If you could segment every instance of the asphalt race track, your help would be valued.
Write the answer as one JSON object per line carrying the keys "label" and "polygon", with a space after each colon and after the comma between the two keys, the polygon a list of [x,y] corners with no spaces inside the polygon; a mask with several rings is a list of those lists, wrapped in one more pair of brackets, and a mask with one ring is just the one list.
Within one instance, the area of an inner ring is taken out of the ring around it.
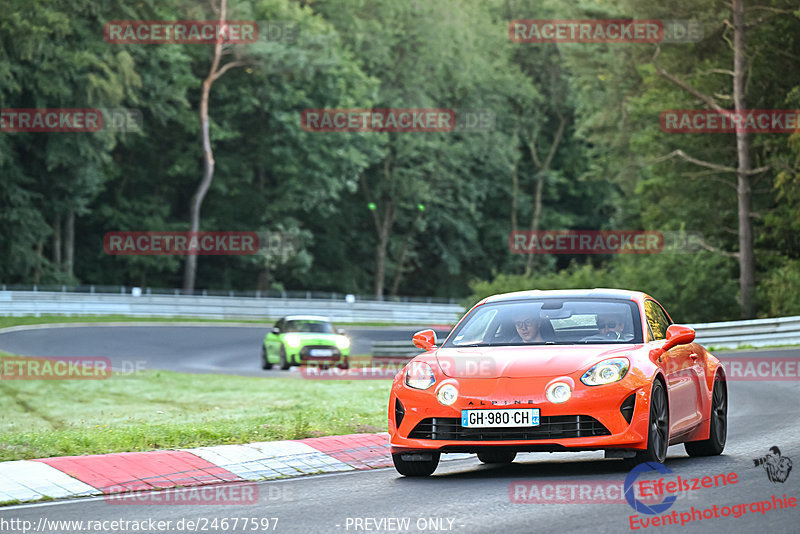
{"label": "asphalt race track", "polygon": [[[224,532],[222,528],[212,528],[213,520],[229,519],[227,532],[267,532],[261,530],[232,530],[232,518],[279,518],[275,532],[399,532],[528,533],[709,532],[778,534],[800,532],[800,501],[796,507],[760,512],[749,504],[784,497],[800,500],[800,466],[795,466],[784,482],[771,482],[764,468],[754,466],[753,459],[766,455],[773,445],[796,464],[800,461],[800,381],[730,381],[729,390],[728,440],[724,455],[710,458],[688,458],[681,445],[669,448],[667,481],[737,473],[736,483],[720,487],[702,488],[681,494],[671,508],[655,516],[636,512],[628,503],[514,503],[517,485],[535,483],[543,499],[559,485],[582,485],[612,481],[622,484],[628,472],[614,460],[602,460],[602,453],[522,453],[511,466],[493,467],[481,465],[476,458],[443,462],[431,479],[405,479],[392,468],[314,476],[259,483],[259,502],[254,505],[114,505],[98,497],[0,508],[0,532],[19,532],[9,520],[23,519],[37,526],[42,518],[54,521],[171,521],[170,528],[108,529],[99,532],[183,532],[176,526],[181,519],[198,521],[197,532]],[[154,367],[197,372],[227,372],[273,376],[258,369],[258,343],[265,330],[225,327],[193,329],[186,327],[156,327],[144,332],[141,327],[84,327],[34,330],[0,335],[0,350],[37,355],[104,355],[114,358],[149,357]],[[744,515],[695,519],[680,526],[681,514],[717,506],[717,510],[747,504]],[[349,333],[362,344],[372,339],[402,339],[414,329],[398,330],[352,328]],[[678,525],[631,529],[631,515],[640,521],[677,512]],[[749,356],[799,357],[800,349],[749,351]],[[46,532],[98,532],[85,528],[57,528],[50,524]],[[395,519],[408,520],[408,529],[399,529]]]}
{"label": "asphalt race track", "polygon": [[[25,356],[72,356],[109,357],[115,370],[163,369],[180,372],[232,374],[246,376],[299,376],[299,373],[276,370],[265,371],[260,368],[260,345],[270,328],[262,326],[249,327],[214,324],[199,326],[174,326],[166,323],[162,326],[73,326],[37,328],[0,333],[0,350]],[[421,327],[354,327],[345,329],[352,342],[351,354],[370,354],[373,341],[410,340],[414,332],[425,328]],[[442,336],[448,333],[437,329],[437,335]]]}
{"label": "asphalt race track", "polygon": [[[584,532],[593,534],[631,532],[629,517],[635,513],[628,504],[521,504],[511,502],[509,488],[515,481],[534,481],[540,484],[584,484],[612,479],[622,482],[627,474],[612,460],[601,460],[602,453],[532,453],[520,456],[517,462],[507,467],[486,467],[473,458],[442,463],[432,479],[402,479],[392,468],[317,476],[259,483],[259,503],[250,506],[114,505],[97,498],[18,506],[0,510],[0,520],[23,519],[37,524],[41,518],[53,520],[172,520],[172,530],[150,530],[146,532],[180,532],[174,528],[178,521],[231,518],[279,518],[275,532],[365,532],[366,528],[354,529],[356,523],[366,527],[365,519],[410,518],[410,531],[479,533]],[[800,497],[800,473],[795,469],[784,483],[770,482],[762,468],[753,466],[752,459],[766,454],[770,446],[778,445],[783,455],[800,462],[800,426],[796,401],[800,392],[797,382],[734,382],[730,384],[729,434],[725,453],[720,457],[689,459],[681,446],[671,447],[667,467],[684,479],[736,472],[738,483],[719,488],[703,488],[677,500],[668,513],[716,506],[722,507],[772,499],[772,495]],[[798,508],[749,513],[738,517],[704,519],[681,526],[646,528],[647,532],[797,533],[800,520]],[[438,529],[420,529],[428,519],[439,519]],[[400,531],[377,528],[370,521],[371,531]],[[80,532],[63,528],[60,532]],[[207,532],[223,532],[209,528]]]}

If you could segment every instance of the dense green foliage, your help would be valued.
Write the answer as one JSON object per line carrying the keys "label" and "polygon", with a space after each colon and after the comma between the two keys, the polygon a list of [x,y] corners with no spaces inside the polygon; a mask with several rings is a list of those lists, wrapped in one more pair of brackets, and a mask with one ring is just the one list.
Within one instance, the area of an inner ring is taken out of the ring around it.
{"label": "dense green foliage", "polygon": [[[300,249],[290,256],[201,256],[197,274],[198,289],[290,289],[374,293],[379,272],[385,293],[463,298],[467,303],[501,290],[567,287],[620,287],[645,290],[662,301],[678,321],[699,321],[738,317],[736,177],[664,156],[678,149],[717,165],[736,167],[735,135],[667,134],[658,125],[660,110],[705,107],[701,101],[658,75],[653,60],[673,75],[730,105],[732,57],[729,5],[718,0],[582,0],[576,3],[553,0],[228,0],[229,20],[279,21],[297,26],[297,39],[233,46],[223,61],[243,60],[214,83],[209,106],[216,173],[201,212],[201,229],[287,232],[299,237]],[[180,288],[184,263],[180,256],[109,256],[102,247],[105,232],[122,230],[188,230],[190,199],[203,173],[198,111],[201,85],[210,67],[213,46],[190,44],[111,45],[103,40],[103,24],[114,19],[215,19],[207,3],[164,0],[93,2],[86,0],[7,0],[0,14],[0,108],[69,107],[121,107],[141,109],[145,122],[142,133],[0,133],[0,282],[8,284],[117,284]],[[754,177],[753,218],[755,227],[757,295],[760,315],[800,314],[800,134],[755,134],[750,142],[753,167],[770,167]],[[747,0],[747,103],[749,108],[800,108],[800,14],[793,0]],[[541,191],[540,229],[640,229],[702,233],[709,250],[688,254],[529,257],[510,253],[507,238],[513,226],[527,230],[535,222],[537,186]],[[492,110],[497,121],[492,131],[437,133],[316,133],[302,130],[299,116],[305,108],[433,107]],[[704,38],[696,43],[634,44],[516,44],[507,37],[510,19],[694,19],[703,23]],[[67,237],[74,220],[74,241]]]}

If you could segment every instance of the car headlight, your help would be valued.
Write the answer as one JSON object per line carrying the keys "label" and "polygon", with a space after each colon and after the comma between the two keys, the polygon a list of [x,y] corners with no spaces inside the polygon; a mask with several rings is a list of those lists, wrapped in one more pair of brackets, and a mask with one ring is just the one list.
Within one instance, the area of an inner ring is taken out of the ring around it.
{"label": "car headlight", "polygon": [[571,397],[571,389],[570,385],[564,382],[555,382],[548,387],[546,391],[546,396],[549,401],[557,404],[565,402]]}
{"label": "car headlight", "polygon": [[405,380],[405,384],[410,387],[417,389],[427,389],[435,383],[435,376],[432,368],[427,363],[421,362],[412,362],[407,365]]}
{"label": "car headlight", "polygon": [[445,384],[438,390],[437,394],[437,398],[442,405],[448,406],[453,404],[457,400],[458,396],[458,389],[452,384]]}
{"label": "car headlight", "polygon": [[349,348],[351,343],[349,339],[345,336],[338,336],[335,342],[338,348],[341,349],[345,349]]}
{"label": "car headlight", "polygon": [[612,358],[601,362],[589,369],[581,378],[581,382],[587,385],[591,386],[607,384],[621,380],[626,375],[630,364],[627,358]]}
{"label": "car headlight", "polygon": [[292,348],[296,348],[300,346],[301,344],[301,340],[299,336],[295,334],[287,334],[285,338],[285,340],[288,346]]}

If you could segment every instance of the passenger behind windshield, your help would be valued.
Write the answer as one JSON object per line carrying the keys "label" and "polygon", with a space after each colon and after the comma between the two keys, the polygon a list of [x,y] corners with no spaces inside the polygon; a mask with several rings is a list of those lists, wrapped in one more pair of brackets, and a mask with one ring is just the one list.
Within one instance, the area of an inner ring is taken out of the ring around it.
{"label": "passenger behind windshield", "polygon": [[611,340],[629,339],[632,338],[632,328],[628,327],[625,313],[604,313],[597,316],[597,323],[598,333],[600,337]]}

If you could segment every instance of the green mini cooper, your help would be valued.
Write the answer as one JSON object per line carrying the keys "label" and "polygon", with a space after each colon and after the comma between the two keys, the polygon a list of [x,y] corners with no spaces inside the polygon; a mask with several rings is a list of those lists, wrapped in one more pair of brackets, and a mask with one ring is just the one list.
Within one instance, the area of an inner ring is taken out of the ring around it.
{"label": "green mini cooper", "polygon": [[330,366],[334,365],[345,370],[349,367],[350,341],[341,330],[335,331],[327,317],[298,315],[285,317],[276,322],[270,332],[265,337],[262,347],[262,369],[270,369],[276,364],[283,370],[287,370],[293,365],[305,365],[309,364]]}

